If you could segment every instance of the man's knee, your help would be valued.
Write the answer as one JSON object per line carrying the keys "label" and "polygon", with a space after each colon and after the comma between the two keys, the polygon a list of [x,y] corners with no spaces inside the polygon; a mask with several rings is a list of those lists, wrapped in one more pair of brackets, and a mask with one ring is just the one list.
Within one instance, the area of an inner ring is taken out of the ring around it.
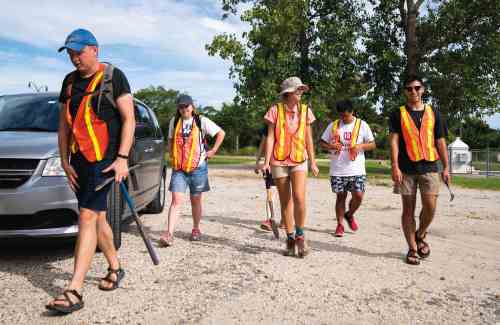
{"label": "man's knee", "polygon": [[80,211],[79,222],[80,226],[89,226],[96,225],[97,221],[97,213],[93,211],[85,209],[83,209]]}
{"label": "man's knee", "polygon": [[352,199],[353,199],[360,202],[362,201],[364,196],[364,192],[360,191],[355,191],[351,193],[352,195]]}

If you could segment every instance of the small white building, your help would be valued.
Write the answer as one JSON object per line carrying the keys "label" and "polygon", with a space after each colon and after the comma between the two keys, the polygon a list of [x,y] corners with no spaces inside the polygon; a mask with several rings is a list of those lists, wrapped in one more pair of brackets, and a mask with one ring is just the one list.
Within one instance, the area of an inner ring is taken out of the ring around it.
{"label": "small white building", "polygon": [[472,173],[471,161],[472,155],[469,149],[469,146],[458,137],[454,141],[448,145],[448,149],[450,165],[450,173]]}

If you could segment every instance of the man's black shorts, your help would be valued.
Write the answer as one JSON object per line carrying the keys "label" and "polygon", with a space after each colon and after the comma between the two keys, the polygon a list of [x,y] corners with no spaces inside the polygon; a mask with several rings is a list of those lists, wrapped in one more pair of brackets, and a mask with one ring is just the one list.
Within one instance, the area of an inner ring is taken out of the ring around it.
{"label": "man's black shorts", "polygon": [[79,152],[71,156],[71,164],[75,170],[78,176],[78,181],[79,187],[75,193],[78,201],[79,208],[84,208],[96,211],[107,211],[107,195],[111,187],[112,182],[100,190],[96,192],[95,187],[100,184],[109,177],[113,176],[113,172],[102,173],[102,171],[112,163],[112,160],[108,159],[104,159],[98,162],[92,163],[88,162]]}

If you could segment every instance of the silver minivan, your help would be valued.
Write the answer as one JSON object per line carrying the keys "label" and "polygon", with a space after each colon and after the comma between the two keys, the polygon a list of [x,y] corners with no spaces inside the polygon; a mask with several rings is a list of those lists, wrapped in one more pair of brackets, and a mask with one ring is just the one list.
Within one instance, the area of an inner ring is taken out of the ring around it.
{"label": "silver minivan", "polygon": [[[69,186],[59,160],[57,134],[59,119],[58,93],[37,93],[0,96],[0,238],[27,237],[74,237],[78,231],[78,210],[76,198]],[[135,142],[130,155],[130,165],[140,165],[134,171],[135,177],[128,177],[128,188],[138,210],[150,213],[159,213],[163,210],[165,199],[165,189],[166,167],[164,159],[165,144],[163,135],[154,112],[142,102],[134,99],[136,122]],[[121,226],[123,221],[132,215],[120,195],[118,186],[113,185],[109,195],[107,216],[115,237],[115,246],[121,247]]]}

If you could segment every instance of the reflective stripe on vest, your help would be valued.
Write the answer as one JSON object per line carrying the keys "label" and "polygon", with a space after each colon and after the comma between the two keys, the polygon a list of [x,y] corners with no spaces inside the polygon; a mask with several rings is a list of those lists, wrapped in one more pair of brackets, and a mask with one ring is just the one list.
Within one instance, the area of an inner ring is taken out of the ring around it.
{"label": "reflective stripe on vest", "polygon": [[185,140],[182,133],[182,125],[183,123],[180,117],[175,127],[175,128],[172,146],[172,167],[176,170],[181,170],[188,173],[197,168],[199,163],[201,154],[200,141],[200,130],[193,116],[192,128],[188,138]]}
{"label": "reflective stripe on vest", "polygon": [[70,109],[72,86],[70,83],[68,86],[68,98],[65,107],[67,120],[72,130],[72,138],[70,144],[71,153],[75,153],[79,150],[88,162],[94,162],[102,160],[106,152],[109,141],[108,127],[105,121],[99,119],[92,106],[92,94],[103,78],[105,65],[101,63],[99,69],[90,82],[80,103],[75,119],[73,120]]}
{"label": "reflective stripe on vest", "polygon": [[[351,142],[349,146],[349,154],[350,160],[354,161],[356,158],[358,153],[354,150],[353,149],[357,144],[357,142],[359,135],[361,124],[361,119],[357,118],[355,118],[355,122],[353,130],[351,136]],[[332,129],[332,138],[335,144],[336,143],[341,143],[340,138],[341,140],[339,129],[340,120],[336,120],[333,122]]]}
{"label": "reflective stripe on vest", "polygon": [[305,161],[305,141],[307,121],[308,106],[304,104],[299,104],[299,124],[295,134],[290,134],[286,117],[286,109],[284,103],[277,103],[277,120],[275,128],[274,158],[279,161],[283,161],[288,158],[295,163],[300,163]]}
{"label": "reflective stripe on vest", "polygon": [[430,105],[426,105],[424,110],[423,117],[420,129],[419,131],[409,113],[404,106],[400,106],[401,125],[402,133],[409,159],[414,162],[423,160],[430,161],[435,161],[439,159],[439,155],[436,148],[434,136],[435,120],[435,115]]}

